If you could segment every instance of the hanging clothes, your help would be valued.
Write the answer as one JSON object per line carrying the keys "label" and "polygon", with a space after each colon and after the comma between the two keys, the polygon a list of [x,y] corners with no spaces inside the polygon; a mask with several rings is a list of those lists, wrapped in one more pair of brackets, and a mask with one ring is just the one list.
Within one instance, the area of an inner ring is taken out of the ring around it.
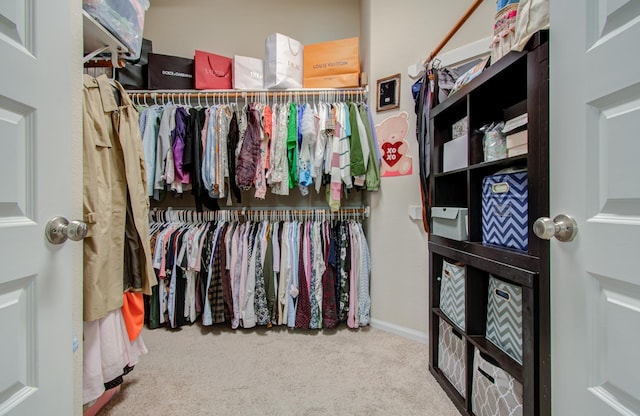
{"label": "hanging clothes", "polygon": [[149,309],[158,311],[155,315],[165,317],[159,324],[166,324],[173,328],[195,322],[199,315],[203,325],[230,324],[232,328],[283,325],[293,328],[315,329],[334,328],[342,321],[352,328],[367,325],[370,305],[369,290],[370,262],[362,225],[356,220],[291,219],[283,221],[265,219],[240,222],[223,219],[212,221],[191,223],[174,219],[168,222],[157,218],[151,224],[151,240],[155,243],[154,264],[162,281],[160,295],[148,297]]}
{"label": "hanging clothes", "polygon": [[371,114],[365,103],[345,102],[299,103],[295,102],[267,104],[256,102],[248,102],[240,109],[234,104],[216,104],[207,108],[193,108],[187,105],[169,103],[151,106],[142,110],[140,128],[142,134],[148,181],[152,179],[147,192],[160,202],[169,193],[180,195],[190,189],[195,198],[197,209],[220,209],[217,200],[227,198],[227,205],[232,204],[232,198],[241,203],[242,191],[253,190],[253,198],[265,199],[270,191],[273,195],[289,195],[292,189],[297,188],[302,196],[308,195],[311,186],[319,193],[323,184],[327,186],[327,202],[335,212],[353,188],[379,191],[381,161],[375,133],[371,127]]}
{"label": "hanging clothes", "polygon": [[238,113],[234,111],[230,122],[227,146],[227,151],[228,169],[229,173],[228,177],[230,190],[237,203],[242,203],[241,191],[236,182],[236,163],[235,150],[238,146],[239,138]]}
{"label": "hanging clothes", "polygon": [[271,109],[267,106],[258,106],[258,112],[264,114],[264,116],[260,118],[259,143],[258,156],[256,162],[256,170],[254,178],[254,183],[255,189],[254,198],[264,200],[267,193],[267,186],[265,174],[268,168],[267,162],[268,156],[269,135],[265,130],[265,125],[264,121],[265,117],[270,117]]}
{"label": "hanging clothes", "polygon": [[186,188],[190,187],[191,180],[189,171],[184,166],[184,161],[187,131],[188,118],[189,116],[187,110],[183,107],[177,107],[175,115],[175,126],[171,134],[171,149],[173,156],[175,169],[174,182],[169,184],[172,191],[182,194]]}
{"label": "hanging clothes", "polygon": [[369,162],[367,166],[367,170],[365,182],[367,191],[378,191],[380,187],[380,168],[381,158],[380,149],[375,130],[372,128],[373,122],[371,114],[367,106],[361,103],[360,108],[361,119],[365,127],[367,134],[367,138],[369,146]]}
{"label": "hanging clothes", "polygon": [[247,111],[247,126],[238,157],[236,167],[236,181],[239,187],[244,190],[250,189],[254,184],[257,163],[259,158],[260,144],[260,120],[258,112],[253,103]]}
{"label": "hanging clothes", "polygon": [[93,321],[84,321],[83,326],[83,404],[89,403],[97,399],[108,389],[122,384],[122,377],[131,371],[139,362],[140,357],[148,352],[146,346],[140,336],[133,341],[129,340],[121,309],[114,309],[101,318]]}
{"label": "hanging clothes", "polygon": [[272,193],[279,195],[289,195],[289,167],[288,146],[287,142],[288,138],[288,117],[289,115],[288,106],[284,105],[276,105],[276,122],[273,126],[274,139],[272,142],[272,151],[270,172],[267,173],[268,182],[272,189]]}
{"label": "hanging clothes", "polygon": [[[83,193],[84,219],[88,227],[87,237],[83,241],[84,258],[84,321],[92,321],[102,318],[109,312],[122,307],[124,286],[123,277],[131,282],[126,289],[151,294],[151,287],[157,283],[151,264],[151,253],[148,237],[148,215],[149,205],[143,146],[139,128],[138,114],[124,89],[116,82],[114,87],[105,75],[95,78],[85,75],[83,93],[83,156]],[[130,269],[135,266],[141,278],[131,280],[125,275],[125,241],[127,241]],[[120,97],[121,103],[117,105],[115,95]],[[130,238],[124,239],[128,229]],[[130,221],[127,229],[127,217]]]}
{"label": "hanging clothes", "polygon": [[301,193],[304,196],[308,195],[308,187],[313,184],[312,171],[313,161],[315,154],[314,149],[317,135],[316,130],[316,118],[311,106],[308,103],[301,107],[302,113],[300,128],[301,136],[300,148],[298,160],[298,172],[299,181],[298,185]]}
{"label": "hanging clothes", "polygon": [[143,293],[150,296],[157,283],[151,256],[148,216],[149,206],[148,197],[152,191],[148,181],[154,178],[145,170],[148,165],[144,157],[144,148],[153,148],[148,140],[143,140],[141,129],[153,136],[159,121],[155,109],[141,122],[126,92],[118,82],[113,83],[104,75],[94,78],[86,74],[83,79],[83,218],[89,229],[83,243],[83,322],[83,405],[95,401],[107,390],[119,386],[124,376],[138,363],[139,357],[148,351],[140,335],[144,312],[139,301]]}

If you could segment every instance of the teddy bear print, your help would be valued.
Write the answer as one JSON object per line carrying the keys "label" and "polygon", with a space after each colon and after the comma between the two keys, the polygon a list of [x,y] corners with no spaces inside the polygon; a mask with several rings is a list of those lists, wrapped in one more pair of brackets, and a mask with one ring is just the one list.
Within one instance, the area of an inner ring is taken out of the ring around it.
{"label": "teddy bear print", "polygon": [[380,172],[381,176],[389,176],[412,175],[412,157],[407,155],[409,149],[409,145],[406,141],[406,135],[409,129],[408,116],[408,112],[402,112],[395,116],[389,117],[375,127],[381,153],[381,167]]}

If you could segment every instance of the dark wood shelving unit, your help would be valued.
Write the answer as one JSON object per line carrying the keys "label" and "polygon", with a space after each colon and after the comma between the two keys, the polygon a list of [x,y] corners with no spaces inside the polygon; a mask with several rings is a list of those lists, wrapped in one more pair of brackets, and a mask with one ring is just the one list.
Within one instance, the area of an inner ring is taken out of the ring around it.
{"label": "dark wood shelving unit", "polygon": [[[451,96],[430,111],[431,140],[430,200],[432,207],[459,207],[468,209],[468,241],[459,241],[431,234],[429,238],[430,336],[429,369],[462,414],[472,416],[472,387],[474,351],[479,351],[490,358],[523,385],[523,416],[550,416],[550,330],[549,307],[549,242],[536,238],[531,229],[536,218],[549,216],[548,109],[548,32],[540,32],[534,37],[525,51],[509,53]],[[482,179],[502,169],[526,167],[528,175],[528,249],[524,251],[482,244]],[[522,364],[486,339],[487,301],[490,274],[522,289]],[[528,114],[528,153],[490,162],[483,162],[482,137],[479,128],[488,123],[509,119],[524,113]],[[440,319],[462,334],[465,344],[466,395],[460,394],[438,366],[439,331]],[[444,260],[459,262],[465,265],[465,330],[460,328],[440,310],[440,278]],[[466,168],[443,172],[443,145],[452,139],[452,124],[467,116],[468,163]]]}

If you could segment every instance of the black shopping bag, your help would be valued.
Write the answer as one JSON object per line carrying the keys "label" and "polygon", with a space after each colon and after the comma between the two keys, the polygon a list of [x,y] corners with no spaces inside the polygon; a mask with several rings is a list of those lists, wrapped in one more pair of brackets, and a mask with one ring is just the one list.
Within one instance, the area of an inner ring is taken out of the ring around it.
{"label": "black shopping bag", "polygon": [[156,54],[152,53],[148,55],[148,89],[194,89],[193,73],[194,69],[194,60],[175,56]]}
{"label": "black shopping bag", "polygon": [[148,56],[152,51],[152,41],[144,38],[142,41],[141,53],[139,59],[135,60],[127,60],[125,66],[116,70],[116,79],[122,84],[125,89],[148,89]]}

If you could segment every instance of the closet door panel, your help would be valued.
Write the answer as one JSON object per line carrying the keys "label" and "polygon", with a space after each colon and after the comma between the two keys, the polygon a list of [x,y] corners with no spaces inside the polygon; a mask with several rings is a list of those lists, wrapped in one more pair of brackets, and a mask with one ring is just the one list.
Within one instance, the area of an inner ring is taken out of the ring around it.
{"label": "closet door panel", "polygon": [[[81,214],[81,202],[72,199],[73,183],[72,172],[80,172],[76,182],[80,182],[82,158],[80,151],[74,151],[71,140],[80,138],[80,79],[81,57],[72,46],[73,34],[80,32],[81,6],[71,13],[72,2],[38,2],[31,0],[1,1],[0,8],[0,55],[3,61],[0,83],[0,224],[0,262],[3,268],[0,274],[0,330],[2,334],[0,346],[0,414],[73,414],[72,296],[73,282],[80,278],[73,270],[74,263],[81,258],[80,244],[55,246],[47,242],[44,229],[50,218],[61,215],[71,219]],[[75,105],[77,117],[71,116]]]}

